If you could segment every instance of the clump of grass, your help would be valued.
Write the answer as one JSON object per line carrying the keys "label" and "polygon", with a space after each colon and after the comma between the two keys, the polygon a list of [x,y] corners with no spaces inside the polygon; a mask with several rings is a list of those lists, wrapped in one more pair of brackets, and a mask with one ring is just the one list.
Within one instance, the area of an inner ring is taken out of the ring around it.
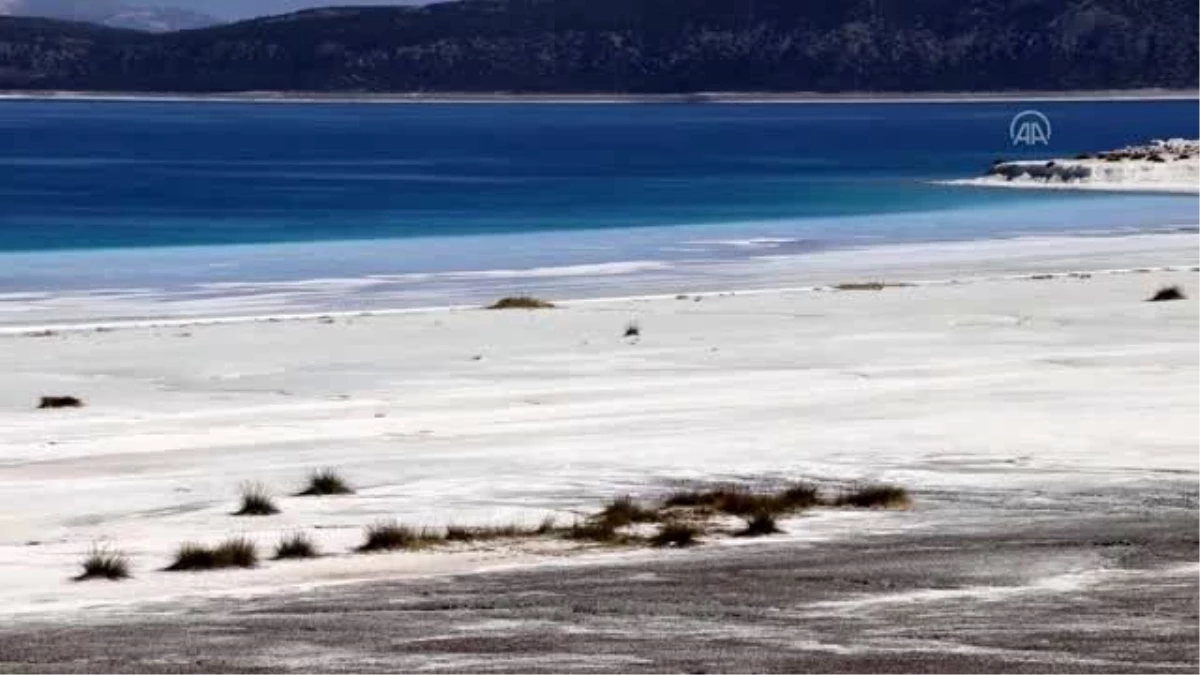
{"label": "clump of grass", "polygon": [[548,515],[540,522],[535,532],[536,534],[540,536],[549,534],[553,532],[557,529],[557,519],[552,515]]}
{"label": "clump of grass", "polygon": [[776,502],[782,511],[791,511],[811,508],[822,504],[819,492],[816,486],[805,483],[794,483],[775,495]]}
{"label": "clump of grass", "polygon": [[735,533],[735,536],[744,537],[752,537],[767,536],[780,533],[781,531],[778,526],[774,515],[767,512],[760,512],[747,521],[745,528]]}
{"label": "clump of grass", "polygon": [[698,537],[701,533],[699,528],[690,524],[678,522],[671,522],[663,525],[651,540],[651,544],[656,547],[669,547],[684,548],[698,544]]}
{"label": "clump of grass", "polygon": [[832,505],[842,507],[896,509],[905,509],[911,506],[911,499],[906,489],[898,486],[883,484],[859,486],[841,494],[834,501]]}
{"label": "clump of grass", "polygon": [[887,288],[899,288],[912,286],[908,283],[870,282],[852,282],[838,284],[834,286],[834,290],[845,291],[881,291]]}
{"label": "clump of grass", "polygon": [[44,396],[40,398],[38,409],[80,408],[84,406],[84,402],[80,399],[74,396]]}
{"label": "clump of grass", "polygon": [[315,471],[310,475],[308,483],[304,490],[298,493],[297,496],[321,496],[354,494],[354,490],[349,485],[334,469],[326,468]]}
{"label": "clump of grass", "polygon": [[640,325],[636,321],[632,321],[627,324],[624,334],[624,338],[640,337]]}
{"label": "clump of grass", "polygon": [[471,527],[451,525],[446,528],[445,541],[464,542],[480,541],[531,536],[536,533],[536,529],[522,526],[517,524],[478,526]]}
{"label": "clump of grass", "polygon": [[409,550],[423,548],[438,542],[445,541],[445,537],[427,528],[416,528],[400,524],[394,521],[381,521],[367,527],[364,534],[364,542],[356,550],[361,553],[408,549]]}
{"label": "clump of grass", "polygon": [[817,506],[822,503],[817,488],[809,484],[795,483],[775,493],[757,493],[740,486],[718,486],[711,489],[678,491],[668,496],[664,502],[664,508],[683,508],[714,511],[720,513],[747,518],[763,513],[774,515],[779,515]]}
{"label": "clump of grass", "polygon": [[615,526],[605,520],[576,521],[564,530],[563,535],[567,539],[575,541],[587,541],[603,543],[617,543],[623,539],[617,532]]}
{"label": "clump of grass", "polygon": [[319,556],[317,546],[310,536],[301,532],[285,536],[275,547],[274,560],[314,558]]}
{"label": "clump of grass", "polygon": [[115,581],[126,579],[130,577],[128,558],[123,552],[104,546],[94,546],[84,560],[82,573],[75,577],[76,582],[95,579],[103,579]]}
{"label": "clump of grass", "polygon": [[195,543],[186,543],[180,546],[176,553],[174,562],[168,567],[166,571],[200,571],[235,567],[242,568],[252,568],[258,564],[258,554],[256,545],[250,540],[244,537],[230,538],[214,548]]}
{"label": "clump of grass", "polygon": [[532,296],[524,295],[519,296],[511,296],[500,299],[488,307],[488,309],[496,310],[509,309],[548,309],[556,307],[553,303]]}
{"label": "clump of grass", "polygon": [[773,495],[756,494],[738,486],[722,486],[706,490],[679,491],[668,496],[664,503],[664,508],[678,508],[705,509],[736,516],[747,516],[760,512],[777,510],[780,506]]}
{"label": "clump of grass", "polygon": [[241,516],[263,516],[274,515],[280,512],[273,500],[268,489],[262,483],[245,483],[241,489],[241,504],[239,510],[232,515]]}
{"label": "clump of grass", "polygon": [[1174,301],[1186,299],[1186,295],[1181,287],[1177,285],[1162,287],[1147,301],[1151,302]]}
{"label": "clump of grass", "polygon": [[464,526],[451,525],[446,528],[444,539],[451,542],[462,542],[485,541],[489,540],[526,538],[546,535],[556,530],[556,522],[553,516],[548,516],[535,526],[530,526],[519,524],[512,524],[468,527]]}
{"label": "clump of grass", "polygon": [[639,504],[629,495],[624,495],[616,498],[611,501],[598,513],[593,517],[596,521],[605,523],[614,528],[624,527],[635,523],[656,522],[661,518],[656,510],[645,507]]}

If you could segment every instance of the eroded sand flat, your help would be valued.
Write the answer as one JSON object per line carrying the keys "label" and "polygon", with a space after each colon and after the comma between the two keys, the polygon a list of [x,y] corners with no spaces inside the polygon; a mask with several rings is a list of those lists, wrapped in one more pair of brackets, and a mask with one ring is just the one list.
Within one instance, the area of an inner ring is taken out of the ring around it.
{"label": "eroded sand flat", "polygon": [[[364,526],[386,515],[413,524],[490,523],[591,510],[615,493],[661,494],[674,480],[797,477],[832,486],[855,480],[887,480],[913,489],[917,507],[903,513],[827,511],[788,521],[780,541],[853,544],[867,537],[979,532],[1013,517],[1025,524],[1073,508],[1116,513],[1167,506],[1194,515],[1198,414],[1196,301],[1149,303],[1144,300],[1167,283],[1198,294],[1195,235],[1169,235],[1155,248],[1134,237],[1124,258],[1118,239],[1105,240],[1104,253],[1062,254],[1019,265],[1007,279],[1002,261],[989,261],[985,279],[868,291],[808,290],[579,302],[540,312],[463,310],[389,316],[63,332],[48,337],[2,336],[0,409],[0,612],[29,619],[79,618],[82,605],[132,611],[146,601],[174,611],[212,595],[258,595],[324,584],[409,577],[553,561],[653,560],[661,554],[645,551],[572,554],[560,546],[367,556],[350,554]],[[212,542],[242,532],[269,548],[283,532],[309,530],[330,556],[314,562],[266,563],[258,570],[190,575],[159,572],[182,540]],[[96,540],[110,540],[131,554],[135,579],[122,583],[69,583],[83,555]],[[311,468],[336,466],[360,489],[357,495],[319,500],[289,497]],[[264,518],[233,518],[238,484],[261,480],[276,491],[283,514]],[[829,269],[825,283],[928,280],[920,269],[895,269],[880,279]],[[68,394],[83,397],[88,407],[76,410],[33,410],[39,396]],[[631,319],[641,324],[640,339],[622,337]],[[1092,568],[1048,569],[1047,579]]]}

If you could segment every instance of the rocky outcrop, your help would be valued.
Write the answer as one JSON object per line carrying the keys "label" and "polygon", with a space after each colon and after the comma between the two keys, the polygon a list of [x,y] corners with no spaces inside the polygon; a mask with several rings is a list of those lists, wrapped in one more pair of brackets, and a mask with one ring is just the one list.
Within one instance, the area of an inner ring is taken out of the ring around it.
{"label": "rocky outcrop", "polygon": [[1008,162],[996,164],[988,171],[987,175],[1001,177],[1007,180],[1023,178],[1046,181],[1072,182],[1087,179],[1093,174],[1089,167],[1073,163],[1061,164],[1055,161],[1042,162]]}
{"label": "rocky outcrop", "polygon": [[1031,161],[996,161],[981,178],[947,181],[951,184],[991,187],[1030,187],[1158,192],[1193,194],[1200,193],[1200,140],[1170,139],[1096,153],[1086,153],[1071,159],[1058,159]]}

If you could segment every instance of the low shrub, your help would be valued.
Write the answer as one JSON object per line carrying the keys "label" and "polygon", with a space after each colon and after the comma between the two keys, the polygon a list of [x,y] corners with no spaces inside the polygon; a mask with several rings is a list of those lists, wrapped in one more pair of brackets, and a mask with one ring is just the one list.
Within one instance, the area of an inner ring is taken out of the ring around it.
{"label": "low shrub", "polygon": [[523,296],[512,296],[503,298],[490,305],[488,309],[496,310],[509,309],[548,309],[556,307],[553,303],[535,297],[522,295]]}
{"label": "low shrub", "polygon": [[766,536],[780,533],[781,531],[778,526],[774,515],[763,512],[755,515],[747,521],[745,528],[735,533],[735,536],[744,537],[753,537]]}
{"label": "low shrub", "polygon": [[310,476],[307,486],[296,496],[321,496],[354,494],[354,490],[349,485],[334,469],[327,468],[314,471]]}
{"label": "low shrub", "polygon": [[426,528],[415,528],[400,524],[394,521],[381,521],[367,527],[364,534],[364,542],[356,550],[361,553],[407,549],[411,550],[427,547],[446,538]]}
{"label": "low shrub", "polygon": [[79,398],[72,396],[44,396],[40,398],[38,409],[80,408],[84,406],[84,402]]}
{"label": "low shrub", "polygon": [[178,548],[173,562],[166,571],[202,571],[235,567],[240,568],[252,568],[258,565],[258,554],[256,545],[250,540],[244,537],[230,538],[214,548],[195,543],[185,543]]}
{"label": "low shrub", "polygon": [[1147,301],[1152,302],[1176,301],[1186,299],[1186,295],[1181,287],[1177,285],[1162,287]]}
{"label": "low shrub", "polygon": [[670,547],[683,548],[693,546],[699,543],[698,538],[702,531],[697,527],[686,523],[672,522],[663,525],[651,540],[651,544],[656,547]]}
{"label": "low shrub", "polygon": [[314,558],[319,555],[315,542],[306,533],[294,533],[283,538],[276,546],[274,556],[275,560]]}
{"label": "low shrub", "polygon": [[911,499],[906,489],[898,486],[883,484],[875,484],[856,487],[839,495],[834,502],[834,506],[863,508],[903,509],[911,507]]}
{"label": "low shrub", "polygon": [[82,573],[74,578],[78,581],[82,581],[95,579],[118,580],[126,579],[130,576],[128,558],[123,552],[103,546],[94,546],[84,560]]}
{"label": "low shrub", "polygon": [[604,509],[595,515],[594,519],[605,523],[614,528],[624,527],[635,523],[654,522],[659,521],[659,514],[653,509],[647,508],[639,504],[629,495],[625,495],[616,498],[609,502]]}
{"label": "low shrub", "polygon": [[233,514],[237,516],[265,516],[279,514],[279,510],[266,487],[259,483],[247,483],[242,486],[241,493],[241,504],[239,510]]}

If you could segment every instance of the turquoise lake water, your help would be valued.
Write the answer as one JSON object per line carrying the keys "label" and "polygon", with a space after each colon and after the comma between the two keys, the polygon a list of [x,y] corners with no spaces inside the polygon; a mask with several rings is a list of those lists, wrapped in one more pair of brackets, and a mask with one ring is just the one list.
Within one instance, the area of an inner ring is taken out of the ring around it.
{"label": "turquoise lake water", "polygon": [[[1197,198],[1174,196],[1042,193],[939,186],[928,181],[977,175],[998,157],[1065,156],[1171,136],[1196,137],[1199,119],[1195,101],[1110,102],[664,105],[544,104],[283,104],[277,103],[0,101],[0,290],[184,285],[197,283],[538,268],[746,255],[748,251],[784,253],[891,242],[978,239],[1049,233],[1070,234],[1196,226]],[[1050,146],[1016,150],[1008,137],[1011,116],[1033,106],[1054,121]]]}

